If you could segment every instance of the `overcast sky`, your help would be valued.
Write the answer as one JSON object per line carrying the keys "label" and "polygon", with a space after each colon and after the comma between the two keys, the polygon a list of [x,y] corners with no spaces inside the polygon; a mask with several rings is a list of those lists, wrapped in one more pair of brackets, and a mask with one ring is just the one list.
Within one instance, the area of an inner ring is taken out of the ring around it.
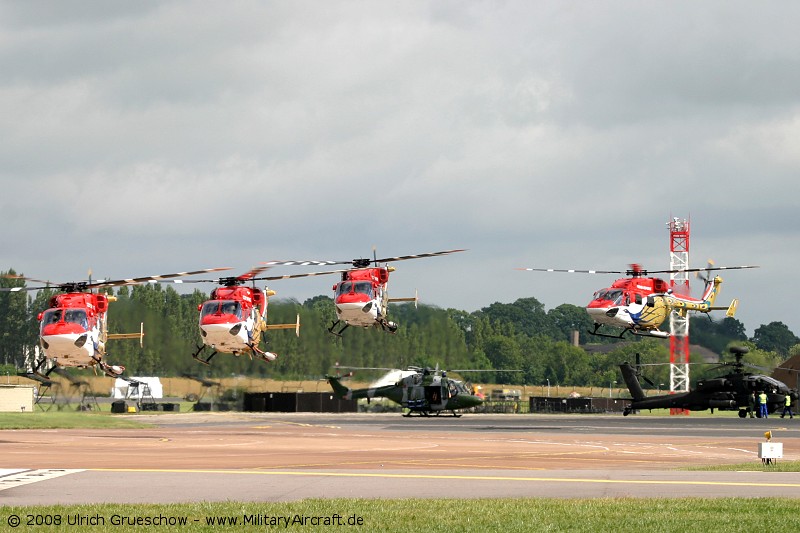
{"label": "overcast sky", "polygon": [[[533,295],[550,309],[562,303],[584,305],[616,276],[521,272],[516,267],[624,270],[634,261],[654,270],[669,267],[669,219],[674,216],[691,220],[690,266],[759,264],[761,269],[724,273],[723,302],[740,297],[739,318],[751,334],[759,325],[781,320],[800,335],[796,274],[800,260],[800,5],[786,2],[595,2],[343,1],[109,2],[0,2],[0,211],[2,215],[0,270],[12,268],[31,277],[64,282],[83,278],[90,267],[96,277],[122,278],[222,266],[243,272],[264,260],[346,258],[401,255],[467,247],[462,254],[396,263],[390,284],[391,296],[419,295],[422,303],[471,311]],[[330,292],[334,277],[272,282],[280,297],[303,299]]]}

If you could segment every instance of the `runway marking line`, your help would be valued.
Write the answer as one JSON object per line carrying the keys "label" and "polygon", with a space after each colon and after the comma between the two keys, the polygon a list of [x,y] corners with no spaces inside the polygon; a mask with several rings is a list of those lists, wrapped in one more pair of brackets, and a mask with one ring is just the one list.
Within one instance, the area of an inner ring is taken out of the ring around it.
{"label": "runway marking line", "polygon": [[83,469],[40,469],[38,470],[26,470],[12,474],[0,477],[0,491],[6,490],[20,486],[51,479],[71,474],[86,471]]}
{"label": "runway marking line", "polygon": [[166,473],[262,475],[273,476],[321,477],[407,479],[490,481],[560,482],[565,483],[627,484],[650,485],[676,485],[769,487],[800,488],[800,483],[746,482],[671,480],[604,479],[580,478],[535,477],[460,475],[358,473],[316,472],[230,470],[159,469],[94,468],[88,470],[93,472]]}

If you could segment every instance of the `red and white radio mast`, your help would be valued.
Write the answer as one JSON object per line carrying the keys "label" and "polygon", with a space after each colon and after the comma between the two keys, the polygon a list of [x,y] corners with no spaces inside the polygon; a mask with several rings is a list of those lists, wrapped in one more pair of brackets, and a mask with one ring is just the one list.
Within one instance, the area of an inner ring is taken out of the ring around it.
{"label": "red and white radio mast", "polygon": [[[670,392],[684,392],[689,391],[689,318],[686,314],[682,316],[676,309],[669,314],[670,334]],[[670,235],[670,270],[674,272],[670,273],[670,286],[675,294],[680,295],[690,296],[690,292],[688,272],[689,264],[690,224],[688,220],[684,220],[674,217],[668,224]]]}

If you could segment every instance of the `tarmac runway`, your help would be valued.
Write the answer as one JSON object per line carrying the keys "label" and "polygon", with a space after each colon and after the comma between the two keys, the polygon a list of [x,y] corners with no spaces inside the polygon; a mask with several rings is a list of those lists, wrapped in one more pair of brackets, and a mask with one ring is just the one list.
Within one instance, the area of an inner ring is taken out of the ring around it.
{"label": "tarmac runway", "polygon": [[800,420],[776,419],[573,415],[466,415],[462,417],[403,418],[398,414],[193,413],[138,415],[135,419],[154,425],[146,429],[7,430],[0,433],[0,504],[9,505],[100,503],[161,503],[211,501],[289,501],[307,498],[408,498],[537,497],[578,498],[615,497],[727,497],[784,496],[800,491],[800,475],[791,472],[717,472],[684,470],[692,466],[760,462],[757,452],[767,430],[773,433],[773,442],[783,442],[784,460],[800,460]]}

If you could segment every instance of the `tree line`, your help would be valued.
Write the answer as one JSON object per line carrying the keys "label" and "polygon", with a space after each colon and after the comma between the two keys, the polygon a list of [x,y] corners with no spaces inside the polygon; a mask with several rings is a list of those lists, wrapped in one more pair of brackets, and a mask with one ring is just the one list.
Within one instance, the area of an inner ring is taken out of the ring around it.
{"label": "tree line", "polygon": [[[140,375],[221,377],[235,375],[284,379],[317,379],[333,371],[336,366],[401,368],[411,365],[455,369],[496,370],[472,377],[475,381],[537,385],[606,386],[620,380],[618,365],[639,355],[644,363],[669,362],[669,341],[644,337],[627,338],[625,342],[588,335],[592,322],[584,308],[565,303],[548,311],[535,297],[521,298],[512,303],[497,302],[474,312],[424,305],[390,304],[389,315],[400,327],[394,335],[372,328],[364,330],[349,328],[340,339],[326,331],[335,318],[333,299],[320,295],[301,303],[291,299],[270,299],[268,310],[268,323],[293,323],[297,314],[302,318],[299,338],[290,330],[269,331],[267,349],[279,355],[272,364],[250,359],[247,355],[218,354],[207,367],[190,357],[200,343],[197,307],[210,296],[198,290],[182,295],[169,286],[146,284],[106,291],[116,297],[108,312],[109,333],[136,333],[144,322],[144,346],[133,340],[112,340],[107,345],[107,363],[125,365],[127,375]],[[750,346],[747,362],[770,367],[800,351],[800,340],[780,321],[760,326],[749,339],[743,324],[732,317],[716,321],[701,315],[690,320],[691,341],[723,356],[731,343]],[[38,317],[55,291],[45,289],[33,292],[0,292],[0,363],[9,371],[24,371],[26,358],[38,341]],[[668,366],[648,370],[651,381],[668,383]],[[23,286],[23,280],[2,277],[0,287]],[[702,377],[714,368],[693,367],[692,377]],[[572,343],[576,331],[580,346]],[[693,353],[693,362],[701,362]],[[14,275],[13,269],[3,274]]]}

